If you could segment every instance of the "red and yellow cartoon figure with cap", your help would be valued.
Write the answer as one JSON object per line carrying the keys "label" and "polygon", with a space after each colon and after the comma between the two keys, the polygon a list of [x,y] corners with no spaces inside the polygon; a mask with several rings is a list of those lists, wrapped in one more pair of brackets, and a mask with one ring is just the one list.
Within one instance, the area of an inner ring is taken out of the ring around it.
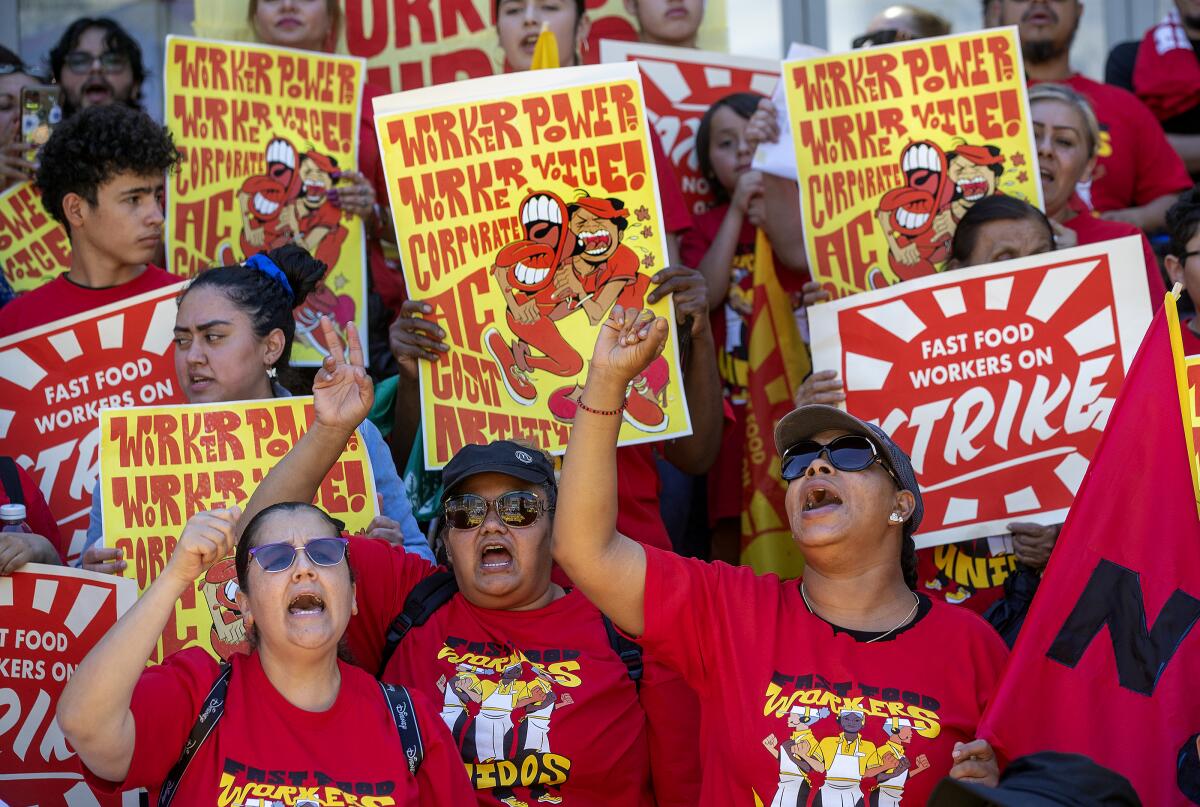
{"label": "red and yellow cartoon figure with cap", "polygon": [[1003,173],[1005,160],[999,148],[991,145],[980,146],[963,143],[947,154],[948,165],[947,176],[955,189],[948,209],[954,221],[950,228],[951,236],[958,223],[975,203],[991,195],[999,193],[998,187],[1000,178]]}
{"label": "red and yellow cartoon figure with cap", "polygon": [[236,604],[238,585],[235,558],[229,557],[216,562],[206,573],[201,588],[213,624],[210,639],[213,650],[224,659],[237,652],[244,652],[248,649],[242,616]]}
{"label": "red and yellow cartoon figure with cap", "polygon": [[342,245],[348,234],[347,228],[341,224],[342,210],[329,199],[328,193],[339,175],[337,162],[332,157],[310,150],[300,160],[299,167],[300,189],[295,204],[295,213],[301,244],[316,258],[331,267],[336,265]]}

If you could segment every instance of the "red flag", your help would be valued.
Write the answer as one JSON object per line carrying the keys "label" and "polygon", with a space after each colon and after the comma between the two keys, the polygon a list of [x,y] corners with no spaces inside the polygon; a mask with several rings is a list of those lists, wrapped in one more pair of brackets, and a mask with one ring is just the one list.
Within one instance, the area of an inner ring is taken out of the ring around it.
{"label": "red flag", "polygon": [[1200,525],[1181,408],[1181,394],[1168,319],[1177,321],[1174,298],[1169,295],[1145,336],[1110,417],[1108,426],[1070,512],[1006,672],[980,725],[980,732],[1008,759],[1043,750],[1083,753],[1128,777],[1146,805],[1200,805],[1200,627]]}

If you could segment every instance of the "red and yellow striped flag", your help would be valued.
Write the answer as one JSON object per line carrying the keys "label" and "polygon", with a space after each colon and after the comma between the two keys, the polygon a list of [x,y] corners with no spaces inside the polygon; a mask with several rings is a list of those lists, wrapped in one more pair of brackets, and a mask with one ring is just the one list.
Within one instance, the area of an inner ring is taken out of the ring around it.
{"label": "red and yellow striped flag", "polygon": [[752,308],[749,328],[745,458],[743,471],[742,562],[753,567],[757,573],[772,572],[786,578],[798,577],[803,571],[803,561],[792,538],[784,505],[786,486],[781,477],[780,461],[773,444],[774,424],[793,408],[794,392],[812,367],[809,354],[799,335],[790,297],[783,289],[776,275],[771,246],[765,234],[758,230],[753,271]]}

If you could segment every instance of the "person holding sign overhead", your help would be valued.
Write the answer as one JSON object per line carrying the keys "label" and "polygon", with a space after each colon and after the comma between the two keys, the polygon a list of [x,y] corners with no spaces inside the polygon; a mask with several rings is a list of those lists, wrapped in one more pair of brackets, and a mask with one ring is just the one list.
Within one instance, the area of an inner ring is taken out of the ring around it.
{"label": "person holding sign overhead", "polygon": [[[175,363],[178,382],[189,403],[202,403],[261,400],[292,395],[275,380],[279,371],[287,369],[296,326],[292,313],[325,274],[326,266],[295,245],[290,244],[255,256],[242,264],[211,269],[201,273],[181,295],[175,325]],[[412,509],[385,442],[374,424],[366,420],[358,424],[371,461],[376,487],[382,499],[381,515],[371,524],[371,532],[402,543],[406,550],[432,560],[432,554],[412,515]],[[126,566],[117,549],[103,547],[104,530],[100,480],[93,491],[93,503],[82,567],[94,571],[120,573]]]}
{"label": "person holding sign overhead", "polygon": [[[355,606],[355,582],[340,524],[312,504],[288,501],[263,511],[248,523],[235,543],[238,507],[200,512],[189,520],[167,565],[142,597],[86,657],[63,692],[58,706],[57,721],[77,753],[88,785],[105,794],[147,786],[157,804],[251,803],[250,793],[265,803],[293,802],[303,788],[317,804],[356,803],[369,793],[375,805],[470,805],[474,801],[447,730],[432,702],[400,687],[382,687],[370,675],[338,658],[338,646]],[[251,637],[251,650],[219,665],[203,648],[187,648],[148,670],[145,665],[179,599],[210,566],[236,549],[238,604]],[[288,771],[268,785],[257,771]]]}
{"label": "person holding sign overhead", "polygon": [[[865,750],[887,744],[886,719],[908,718],[917,734],[905,756],[926,755],[929,771],[904,782],[904,795],[915,804],[922,804],[942,775],[994,785],[1000,770],[988,742],[976,738],[976,728],[1008,655],[998,636],[975,615],[933,601],[913,590],[917,583],[912,535],[924,516],[921,495],[909,457],[882,430],[829,406],[806,406],[789,413],[774,428],[786,488],[789,529],[806,563],[803,582],[756,576],[751,569],[678,557],[631,541],[614,530],[617,512],[615,442],[620,421],[610,414],[628,382],[662,351],[667,335],[667,323],[649,313],[616,309],[599,334],[582,399],[590,409],[581,411],[571,435],[560,482],[553,555],[575,583],[623,631],[680,671],[700,696],[703,725],[720,728],[702,735],[703,772],[701,804],[748,805],[777,786],[779,758],[762,747],[795,703],[827,706],[840,717],[836,726],[820,720],[811,726],[822,754],[810,753],[827,774],[877,785],[903,763],[894,753]],[[861,804],[865,790],[847,787],[837,799],[823,793],[823,805]],[[858,746],[849,766],[844,759],[846,741]]]}

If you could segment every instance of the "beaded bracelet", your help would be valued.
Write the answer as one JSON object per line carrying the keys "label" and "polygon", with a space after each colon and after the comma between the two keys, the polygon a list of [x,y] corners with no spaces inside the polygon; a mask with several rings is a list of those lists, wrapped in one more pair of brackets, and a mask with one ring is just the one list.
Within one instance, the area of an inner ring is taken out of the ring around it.
{"label": "beaded bracelet", "polygon": [[578,408],[586,412],[597,415],[610,416],[619,415],[626,407],[626,402],[622,401],[621,406],[614,410],[599,410],[589,407],[580,400],[578,403]]}

